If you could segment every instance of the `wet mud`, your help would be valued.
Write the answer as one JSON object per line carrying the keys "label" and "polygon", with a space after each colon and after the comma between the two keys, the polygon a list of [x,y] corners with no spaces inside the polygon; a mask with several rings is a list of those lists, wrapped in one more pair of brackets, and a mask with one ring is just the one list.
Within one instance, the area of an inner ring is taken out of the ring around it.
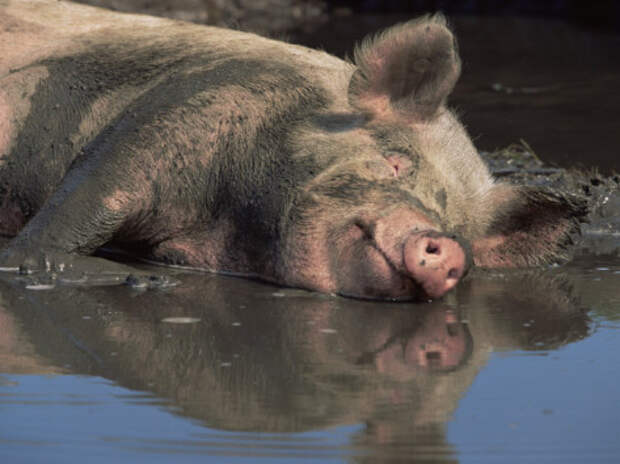
{"label": "wet mud", "polygon": [[481,153],[494,175],[517,185],[536,185],[548,187],[559,192],[573,196],[586,203],[589,212],[585,221],[581,225],[580,235],[574,239],[574,256],[599,256],[604,255],[620,257],[620,175],[615,172],[608,176],[594,168],[584,169],[577,168],[565,169],[544,162],[524,140],[498,151]]}

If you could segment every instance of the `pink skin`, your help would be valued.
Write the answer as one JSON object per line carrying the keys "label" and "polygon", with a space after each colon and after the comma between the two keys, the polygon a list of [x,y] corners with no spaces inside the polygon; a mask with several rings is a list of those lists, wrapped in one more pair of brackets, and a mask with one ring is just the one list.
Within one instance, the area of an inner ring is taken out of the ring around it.
{"label": "pink skin", "polygon": [[464,273],[466,262],[465,254],[461,246],[454,240],[445,236],[430,236],[426,234],[419,235],[415,234],[409,237],[405,243],[403,253],[406,268],[413,279],[419,283],[430,298],[438,298],[456,286],[459,280]]}

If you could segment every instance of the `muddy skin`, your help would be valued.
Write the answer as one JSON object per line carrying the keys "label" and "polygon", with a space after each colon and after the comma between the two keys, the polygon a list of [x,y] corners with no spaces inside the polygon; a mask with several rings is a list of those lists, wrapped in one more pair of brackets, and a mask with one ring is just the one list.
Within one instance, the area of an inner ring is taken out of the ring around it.
{"label": "muddy skin", "polygon": [[[28,3],[7,1],[0,11],[0,21],[12,25],[2,30],[2,43],[18,43],[18,48],[1,50],[0,137],[0,232],[14,238],[0,256],[0,268],[16,269],[34,281],[71,275],[104,274],[108,283],[123,282],[135,271],[122,264],[87,258],[103,248],[115,247],[156,262],[259,278],[270,282],[359,298],[424,301],[439,298],[454,288],[470,267],[521,267],[566,260],[571,241],[587,211],[587,202],[570,194],[535,186],[521,187],[494,179],[446,101],[461,71],[456,41],[443,16],[429,16],[398,25],[366,40],[356,49],[354,64],[317,51],[248,34],[175,21],[114,13],[67,2],[36,0]],[[159,281],[143,275],[140,283]]]}

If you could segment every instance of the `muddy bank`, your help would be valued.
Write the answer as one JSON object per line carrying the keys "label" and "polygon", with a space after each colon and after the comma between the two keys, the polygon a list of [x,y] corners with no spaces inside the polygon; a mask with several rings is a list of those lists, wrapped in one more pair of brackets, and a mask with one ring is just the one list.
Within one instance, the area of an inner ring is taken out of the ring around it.
{"label": "muddy bank", "polygon": [[565,194],[571,195],[587,204],[589,211],[586,222],[581,225],[581,236],[575,238],[575,256],[591,254],[600,255],[620,256],[620,174],[605,175],[595,169],[565,169],[544,163],[527,143],[522,142],[494,152],[480,152],[496,177],[521,185],[537,185],[546,186]]}

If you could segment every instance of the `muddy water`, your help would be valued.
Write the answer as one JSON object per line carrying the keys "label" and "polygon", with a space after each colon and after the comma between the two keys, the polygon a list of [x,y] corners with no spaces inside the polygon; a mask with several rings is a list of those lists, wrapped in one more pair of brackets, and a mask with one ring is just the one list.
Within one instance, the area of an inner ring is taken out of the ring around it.
{"label": "muddy water", "polygon": [[422,305],[367,302],[327,296],[228,277],[199,274],[177,275],[181,285],[170,289],[142,291],[126,287],[26,289],[12,277],[0,280],[0,454],[3,462],[151,462],[322,462],[616,462],[620,452],[620,388],[620,260],[583,259],[571,265],[527,272],[476,272],[444,300]]}

